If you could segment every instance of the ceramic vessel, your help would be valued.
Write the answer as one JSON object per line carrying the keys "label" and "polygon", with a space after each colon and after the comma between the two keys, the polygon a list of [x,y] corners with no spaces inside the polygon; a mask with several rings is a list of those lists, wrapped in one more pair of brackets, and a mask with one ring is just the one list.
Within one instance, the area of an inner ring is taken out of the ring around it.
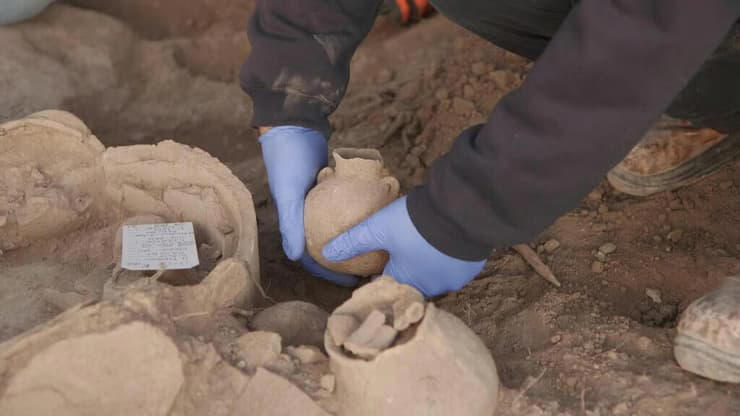
{"label": "ceramic vessel", "polygon": [[383,276],[356,290],[350,299],[334,311],[330,318],[325,338],[325,348],[330,358],[330,367],[336,378],[335,396],[339,404],[338,416],[413,415],[441,416],[446,415],[489,416],[495,412],[499,382],[495,363],[489,351],[477,335],[454,315],[439,309],[430,303],[426,305],[421,320],[399,331],[390,346],[384,346],[378,354],[371,358],[354,355],[342,346],[365,331],[372,316],[381,313],[386,315],[386,327],[392,322],[394,328],[399,328],[398,322],[405,314],[399,314],[398,305],[414,305],[423,297],[411,287],[399,284],[389,277]]}
{"label": "ceramic vessel", "polygon": [[305,225],[307,249],[310,255],[326,268],[337,272],[365,276],[381,274],[389,256],[384,252],[372,252],[342,263],[330,263],[322,256],[321,251],[325,245],[335,237],[362,221],[397,198],[399,194],[400,185],[397,179],[389,175],[384,167],[380,153],[373,149],[345,149],[336,149],[333,154],[336,166],[323,169],[318,175],[317,184],[307,195],[305,206]]}

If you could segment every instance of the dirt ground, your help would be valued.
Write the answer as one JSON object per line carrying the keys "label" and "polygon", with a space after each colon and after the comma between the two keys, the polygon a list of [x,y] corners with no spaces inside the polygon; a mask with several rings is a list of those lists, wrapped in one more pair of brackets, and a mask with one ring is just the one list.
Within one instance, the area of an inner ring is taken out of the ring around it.
{"label": "dirt ground", "polygon": [[[709,178],[686,188],[645,198],[630,198],[604,183],[532,242],[564,285],[556,289],[540,278],[512,250],[495,251],[482,274],[464,290],[435,300],[470,325],[492,351],[503,385],[499,415],[740,415],[740,387],[705,380],[682,371],[673,360],[672,345],[678,315],[691,301],[719,284],[725,276],[740,273],[740,164],[736,161]],[[281,251],[275,211],[270,199],[254,131],[249,127],[250,104],[236,83],[237,69],[250,49],[243,28],[253,0],[194,1],[183,7],[176,0],[114,2],[75,0],[76,5],[97,7],[109,15],[58,5],[34,21],[13,28],[0,28],[0,89],[11,92],[0,101],[0,121],[53,106],[76,113],[106,145],[152,143],[167,138],[203,148],[226,163],[253,193],[258,212],[263,285],[275,300],[305,299],[331,311],[351,293],[313,278],[285,259]],[[333,146],[380,148],[390,169],[407,188],[421,182],[426,168],[450,147],[459,130],[482,121],[504,95],[523,81],[532,63],[493,46],[439,16],[405,29],[382,17],[353,60],[351,85],[345,100],[331,120],[336,132],[329,143]],[[6,268],[0,288],[0,341],[55,315],[54,307],[40,301],[31,306],[20,298],[38,299],[42,289],[71,290],[63,275],[50,280],[39,265],[38,278],[16,277]],[[28,56],[5,47],[19,41],[46,59],[23,68],[11,62],[32,62]],[[617,249],[597,260],[598,249],[609,242]],[[543,243],[555,239],[560,246],[548,252]]]}

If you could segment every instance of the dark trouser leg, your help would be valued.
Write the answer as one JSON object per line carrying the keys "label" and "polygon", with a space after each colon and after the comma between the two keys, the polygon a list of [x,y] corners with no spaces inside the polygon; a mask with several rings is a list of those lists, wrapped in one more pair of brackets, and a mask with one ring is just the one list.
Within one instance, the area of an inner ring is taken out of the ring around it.
{"label": "dark trouser leg", "polygon": [[[431,0],[435,7],[453,21],[504,49],[533,60],[539,57],[570,11],[577,4],[577,0],[490,0],[486,2],[473,2],[462,0]],[[714,128],[723,132],[740,132],[740,38],[735,31],[704,65],[666,111],[671,117],[687,120],[698,126]]]}

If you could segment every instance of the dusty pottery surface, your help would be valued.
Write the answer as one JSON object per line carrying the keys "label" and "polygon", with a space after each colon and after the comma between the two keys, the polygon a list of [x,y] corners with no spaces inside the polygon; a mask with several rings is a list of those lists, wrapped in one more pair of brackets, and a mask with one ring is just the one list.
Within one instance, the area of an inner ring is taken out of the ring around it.
{"label": "dusty pottery surface", "polygon": [[696,300],[685,310],[677,327],[678,332],[674,342],[674,355],[680,366],[686,370],[717,381],[740,383],[740,276],[728,277],[723,285]]}
{"label": "dusty pottery surface", "polygon": [[[153,146],[145,145],[105,149],[80,119],[67,112],[48,110],[0,125],[0,218],[0,249],[5,250],[9,267],[28,267],[33,258],[47,258],[58,267],[78,267],[77,272],[83,275],[120,261],[120,224],[190,221],[194,223],[197,240],[208,249],[208,257],[197,270],[167,271],[160,279],[169,283],[194,284],[202,281],[219,262],[227,259],[240,262],[245,284],[236,292],[230,294],[235,304],[253,301],[258,296],[259,271],[256,218],[250,194],[241,182],[221,163],[202,151],[168,141]],[[103,282],[91,282],[92,288],[76,289],[76,293],[47,294],[48,301],[63,309],[66,300],[83,295],[89,298],[102,297]],[[108,297],[124,289],[128,284],[108,284]],[[144,276],[140,273],[125,272],[131,283]],[[119,268],[112,271],[113,276],[122,272]],[[112,242],[114,247],[106,253]]]}
{"label": "dusty pottery surface", "polygon": [[325,168],[319,173],[316,186],[307,195],[305,209],[305,221],[307,249],[311,256],[324,266],[334,271],[362,276],[368,276],[381,273],[388,259],[387,253],[381,252],[367,253],[352,260],[340,263],[331,263],[324,259],[321,253],[322,248],[332,239],[398,198],[400,187],[398,180],[388,174],[384,167],[380,153],[373,149],[347,149],[335,149],[333,156],[336,164],[335,168]]}
{"label": "dusty pottery surface", "polygon": [[298,301],[292,301],[281,303],[271,306],[256,314],[250,322],[250,327],[255,330],[275,332],[281,335],[284,345],[288,346],[313,345],[319,347],[323,345],[323,338],[329,314],[317,306],[306,302]]}
{"label": "dusty pottery surface", "polygon": [[[460,319],[428,303],[422,319],[397,335],[393,344],[373,356],[355,356],[335,342],[331,334],[332,320],[325,338],[325,346],[330,358],[330,367],[336,378],[336,397],[339,403],[339,415],[419,414],[430,415],[473,415],[490,416],[495,411],[499,384],[495,363],[482,341]],[[414,289],[397,283],[390,277],[383,276],[355,291],[352,298],[335,310],[332,316],[342,315],[355,317],[357,321],[365,321],[344,342],[345,346],[354,339],[372,344],[376,335],[384,336],[381,331],[372,331],[371,328],[393,328],[383,323],[393,323],[393,305]]]}

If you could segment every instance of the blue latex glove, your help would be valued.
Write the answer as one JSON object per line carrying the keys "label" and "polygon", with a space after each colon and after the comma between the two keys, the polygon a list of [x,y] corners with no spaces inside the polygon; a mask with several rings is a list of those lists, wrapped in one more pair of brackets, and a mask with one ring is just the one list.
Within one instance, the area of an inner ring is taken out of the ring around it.
{"label": "blue latex glove", "polygon": [[326,140],[322,134],[312,129],[293,126],[278,126],[266,131],[259,139],[267,172],[270,189],[277,207],[283,248],[287,257],[294,261],[300,261],[307,270],[314,275],[344,286],[352,286],[357,284],[357,278],[332,272],[319,265],[306,253],[305,246],[304,215],[304,203],[306,194],[314,184],[318,172],[328,164],[328,148]]}
{"label": "blue latex glove", "polygon": [[434,296],[448,292],[458,290],[474,278],[483,268],[485,261],[465,261],[451,257],[441,252],[426,241],[413,224],[409,215],[406,203],[406,197],[402,197],[374,214],[361,223],[336,238],[325,246],[322,253],[328,261],[338,262],[345,261],[370,251],[385,250],[390,254],[390,259],[384,270],[384,274],[392,276],[399,282],[413,286],[427,296]]}
{"label": "blue latex glove", "polygon": [[22,22],[41,13],[54,0],[0,0],[0,25],[5,25]]}

